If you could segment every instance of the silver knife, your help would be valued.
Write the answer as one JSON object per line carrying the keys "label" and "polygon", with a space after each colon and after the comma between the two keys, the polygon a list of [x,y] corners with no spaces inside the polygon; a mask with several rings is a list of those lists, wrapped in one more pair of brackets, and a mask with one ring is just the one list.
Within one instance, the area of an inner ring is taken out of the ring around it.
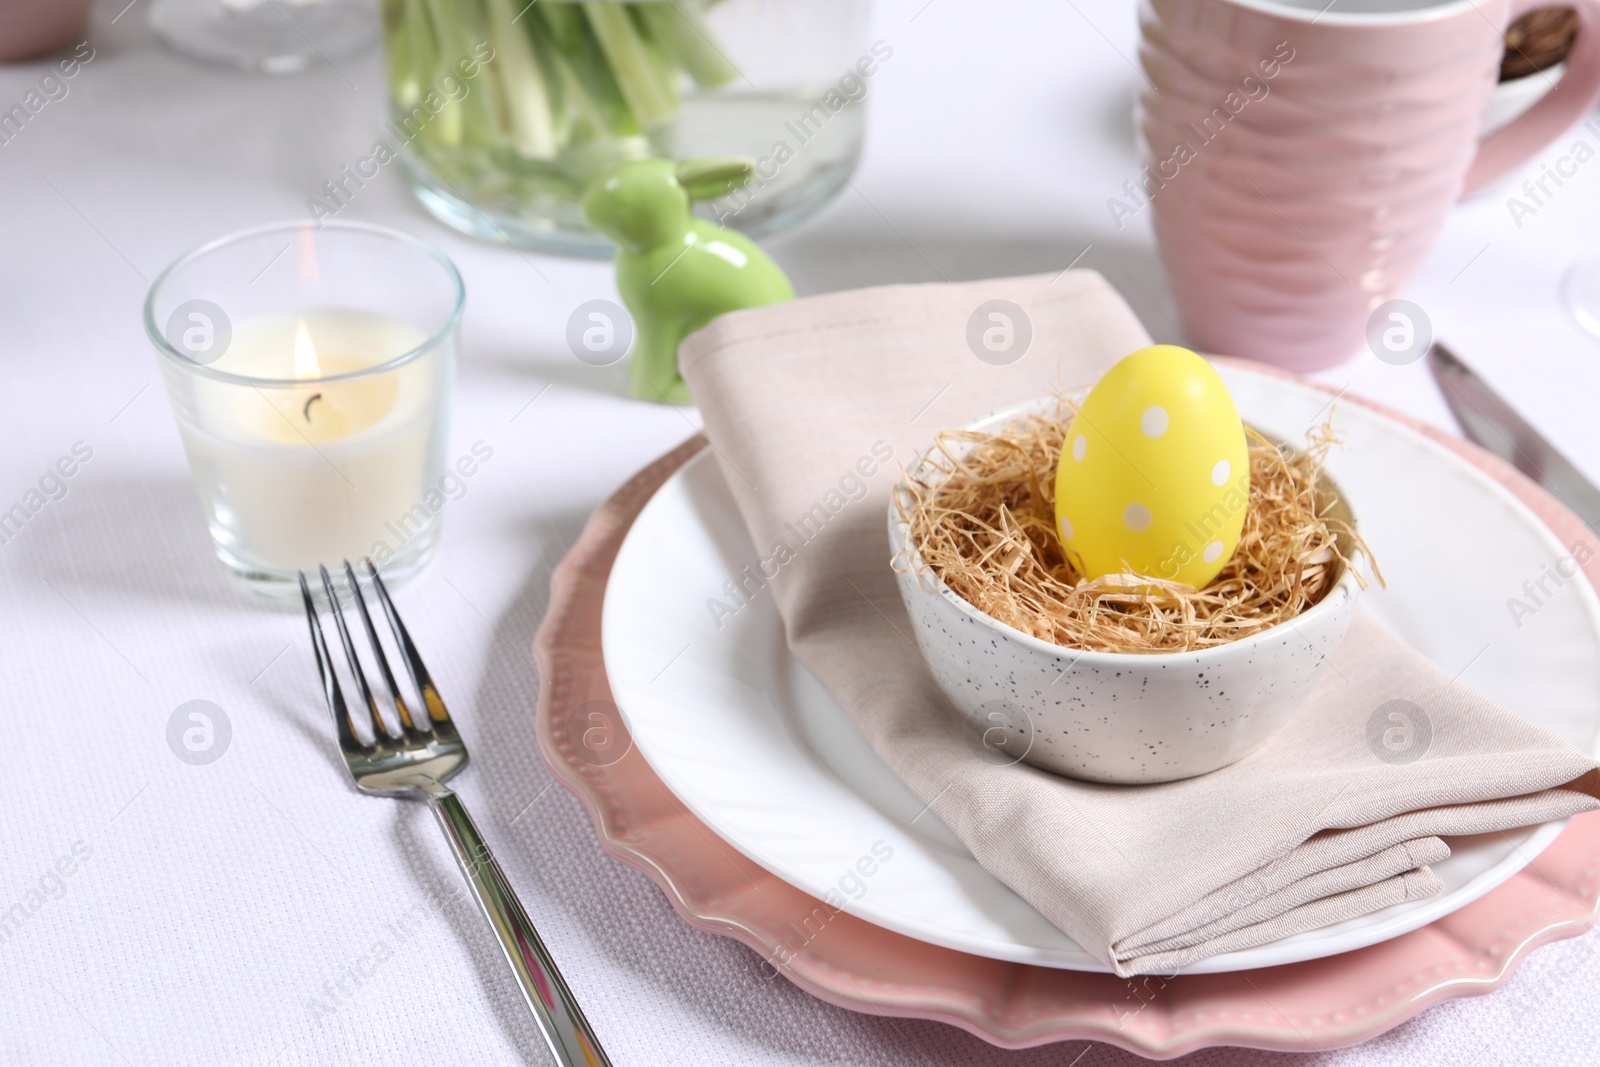
{"label": "silver knife", "polygon": [[1445,400],[1468,439],[1505,460],[1560,500],[1593,530],[1600,531],[1600,490],[1486,383],[1442,344],[1434,343],[1428,351],[1428,364]]}

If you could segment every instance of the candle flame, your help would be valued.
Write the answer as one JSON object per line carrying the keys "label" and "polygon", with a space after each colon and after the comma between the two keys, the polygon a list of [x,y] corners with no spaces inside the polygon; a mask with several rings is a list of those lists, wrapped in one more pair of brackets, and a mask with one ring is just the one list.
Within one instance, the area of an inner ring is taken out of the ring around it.
{"label": "candle flame", "polygon": [[321,374],[320,366],[316,351],[307,327],[303,319],[297,319],[293,347],[295,377],[302,380],[319,378]]}

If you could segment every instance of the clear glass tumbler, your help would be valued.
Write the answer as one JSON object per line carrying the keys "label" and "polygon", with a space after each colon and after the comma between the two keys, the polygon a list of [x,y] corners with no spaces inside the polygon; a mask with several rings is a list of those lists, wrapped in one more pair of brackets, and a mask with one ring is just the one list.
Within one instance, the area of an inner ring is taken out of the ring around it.
{"label": "clear glass tumbler", "polygon": [[756,177],[740,196],[707,209],[713,217],[757,237],[792,225],[819,209],[841,189],[858,162],[870,83],[894,48],[870,39],[870,0],[421,0],[382,0],[391,110],[385,143],[397,155],[418,197],[437,217],[468,233],[562,254],[606,256],[612,246],[585,223],[578,201],[591,180],[619,162],[644,157],[747,156],[757,162]]}
{"label": "clear glass tumbler", "polygon": [[451,474],[444,465],[465,288],[458,272],[442,251],[402,233],[365,223],[275,223],[224,237],[186,254],[155,279],[144,307],[144,328],[157,350],[172,406],[217,555],[234,575],[255,591],[276,599],[298,599],[298,571],[368,557],[396,584],[420,570],[436,547]]}
{"label": "clear glass tumbler", "polygon": [[1570,267],[1561,285],[1562,295],[1569,311],[1583,328],[1596,336],[1600,336],[1600,257],[1588,257],[1579,260]]}
{"label": "clear glass tumbler", "polygon": [[153,0],[148,4],[150,25],[165,42],[182,54],[201,60],[268,74],[294,73],[320,62],[331,64],[370,47],[377,37],[375,10],[370,0]]}

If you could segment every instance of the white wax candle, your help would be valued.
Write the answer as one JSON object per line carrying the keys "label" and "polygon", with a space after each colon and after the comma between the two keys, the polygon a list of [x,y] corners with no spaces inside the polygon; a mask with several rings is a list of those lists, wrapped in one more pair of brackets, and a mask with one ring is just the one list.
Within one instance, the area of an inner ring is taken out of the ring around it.
{"label": "white wax candle", "polygon": [[[287,388],[254,387],[203,379],[196,382],[193,408],[177,418],[196,483],[209,508],[213,534],[223,549],[248,566],[290,571],[355,559],[418,535],[432,513],[416,510],[439,463],[442,427],[436,357],[430,354],[389,372],[343,382],[310,381]],[[387,315],[351,309],[326,308],[254,318],[235,324],[229,350],[213,365],[219,370],[254,378],[303,379],[336,375],[375,366],[424,344],[427,335],[410,323]]]}

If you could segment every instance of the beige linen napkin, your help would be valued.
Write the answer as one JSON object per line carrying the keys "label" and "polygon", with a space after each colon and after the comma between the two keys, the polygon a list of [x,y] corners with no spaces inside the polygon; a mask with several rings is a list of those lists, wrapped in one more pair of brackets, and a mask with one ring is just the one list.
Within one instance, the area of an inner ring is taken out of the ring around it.
{"label": "beige linen napkin", "polygon": [[[1439,835],[1486,834],[1600,807],[1594,760],[1452,680],[1369,616],[1359,613],[1329,672],[1290,726],[1241,763],[1198,778],[1155,786],[1110,786],[1074,781],[1021,765],[997,767],[977,755],[915,646],[889,565],[885,510],[898,469],[937,433],[1064,384],[1089,384],[1115,360],[1150,341],[1128,307],[1096,272],[950,285],[902,286],[839,293],[722,317],[684,343],[680,358],[729,484],[761,555],[781,540],[796,551],[772,582],[792,651],[830,690],[877,753],[968,847],[983,866],[1120,975],[1173,971],[1199,958],[1266,942],[1441,891],[1428,866],[1449,854]],[[1433,725],[1427,756],[1405,765],[1379,759],[1368,740],[1368,720],[1379,705],[1399,697],[1419,704]],[[1025,354],[1006,366],[979,360],[967,338],[974,311],[991,299],[1018,305],[1032,328]],[[831,517],[802,545],[790,529],[821,500]],[[859,500],[855,482],[892,451]]]}

